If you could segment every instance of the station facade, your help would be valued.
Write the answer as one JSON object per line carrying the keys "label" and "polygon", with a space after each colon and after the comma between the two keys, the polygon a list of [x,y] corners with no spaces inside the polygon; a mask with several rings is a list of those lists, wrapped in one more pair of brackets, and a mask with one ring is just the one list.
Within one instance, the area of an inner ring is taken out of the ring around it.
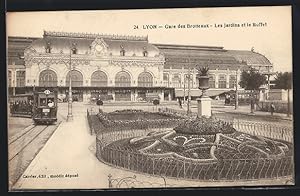
{"label": "station facade", "polygon": [[43,38],[8,37],[8,80],[9,94],[20,93],[27,93],[45,88],[58,90],[60,99],[66,100],[68,95],[68,88],[70,84],[70,77],[74,100],[87,102],[94,97],[112,97],[112,101],[133,101],[144,100],[148,94],[155,94],[162,100],[172,100],[178,97],[187,96],[188,87],[193,98],[201,95],[196,77],[197,71],[197,66],[208,66],[210,79],[210,95],[214,96],[236,88],[236,84],[240,79],[241,71],[250,67],[254,67],[261,72],[267,74],[272,71],[273,66],[265,56],[253,51],[226,50],[222,47],[179,45],[153,44],[149,43],[148,37],[77,33],[54,32],[44,31]]}

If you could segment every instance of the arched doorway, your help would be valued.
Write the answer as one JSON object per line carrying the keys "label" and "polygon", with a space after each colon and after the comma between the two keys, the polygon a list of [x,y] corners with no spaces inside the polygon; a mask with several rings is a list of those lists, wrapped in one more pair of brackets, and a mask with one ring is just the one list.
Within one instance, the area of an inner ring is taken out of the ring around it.
{"label": "arched doorway", "polygon": [[91,79],[91,86],[96,87],[103,87],[107,86],[108,79],[106,74],[102,71],[96,71],[92,74]]}
{"label": "arched doorway", "polygon": [[[66,86],[69,87],[70,81],[70,73],[71,75],[71,81],[72,93],[73,101],[83,101],[83,91],[79,89],[76,89],[76,87],[82,87],[83,85],[83,76],[80,71],[75,70],[71,70],[73,71],[69,71],[66,77]],[[66,94],[67,100],[68,98],[68,91],[67,89]],[[75,88],[75,89],[73,88],[74,86]]]}
{"label": "arched doorway", "polygon": [[72,82],[71,86],[74,87],[79,87],[83,86],[83,76],[80,72],[76,70],[71,70],[73,71],[69,71],[66,77],[66,86],[69,86],[70,82],[70,72],[71,74],[71,84]]}
{"label": "arched doorway", "polygon": [[39,76],[39,86],[44,87],[56,87],[57,85],[57,76],[55,72],[51,70],[45,70],[41,72]]}
{"label": "arched doorway", "polygon": [[[130,87],[131,85],[131,79],[130,75],[126,72],[124,71],[120,71],[122,72],[117,73],[115,77],[115,86],[118,87]],[[131,99],[131,90],[127,89],[116,89],[115,92],[115,100],[118,101],[130,101]]]}
{"label": "arched doorway", "polygon": [[[91,76],[91,86],[94,87],[106,87],[108,84],[108,78],[106,74],[102,71],[98,71],[100,70],[93,72],[93,74]],[[105,100],[108,94],[108,93],[107,89],[95,89],[91,90],[91,98],[94,99],[100,98],[104,100]]]}
{"label": "arched doorway", "polygon": [[138,86],[141,87],[152,87],[153,85],[153,78],[151,74],[147,72],[142,72],[144,73],[139,74],[138,79]]}
{"label": "arched doorway", "polygon": [[131,79],[130,75],[126,72],[124,71],[120,71],[122,72],[117,73],[115,79],[115,86],[118,87],[130,87],[131,83]]}
{"label": "arched doorway", "polygon": [[[153,87],[153,79],[152,75],[148,72],[143,72],[139,74],[138,79],[138,87]],[[149,92],[149,89],[143,88],[145,89],[139,89],[137,93],[138,93],[137,98],[139,100],[146,100],[146,93]]]}

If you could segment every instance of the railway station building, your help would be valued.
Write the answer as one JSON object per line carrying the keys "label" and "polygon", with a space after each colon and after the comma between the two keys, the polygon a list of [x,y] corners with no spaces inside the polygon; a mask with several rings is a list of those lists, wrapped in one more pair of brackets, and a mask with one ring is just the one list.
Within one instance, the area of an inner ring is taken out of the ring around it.
{"label": "railway station building", "polygon": [[201,95],[196,77],[197,71],[196,66],[209,66],[210,88],[208,92],[209,96],[215,96],[234,89],[239,81],[242,70],[252,67],[267,75],[273,71],[273,65],[265,56],[252,50],[247,51],[237,50],[227,50],[222,47],[181,45],[155,44],[149,43],[147,36],[132,36],[57,32],[45,31],[42,38],[8,37],[8,84],[9,94],[29,93],[34,90],[55,89],[59,92],[59,99],[67,100],[69,86],[71,81],[73,100],[87,102],[94,97],[111,97],[113,101],[134,101],[145,100],[148,95],[157,95],[162,102],[186,96],[189,87],[191,97],[195,98]]}

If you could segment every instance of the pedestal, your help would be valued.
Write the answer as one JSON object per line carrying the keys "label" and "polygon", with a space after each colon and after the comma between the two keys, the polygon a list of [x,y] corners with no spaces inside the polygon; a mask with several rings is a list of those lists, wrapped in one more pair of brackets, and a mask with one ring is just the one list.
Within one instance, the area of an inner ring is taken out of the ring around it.
{"label": "pedestal", "polygon": [[205,116],[210,117],[211,115],[211,98],[207,97],[201,97],[197,99],[198,109],[198,114],[199,118],[201,116]]}

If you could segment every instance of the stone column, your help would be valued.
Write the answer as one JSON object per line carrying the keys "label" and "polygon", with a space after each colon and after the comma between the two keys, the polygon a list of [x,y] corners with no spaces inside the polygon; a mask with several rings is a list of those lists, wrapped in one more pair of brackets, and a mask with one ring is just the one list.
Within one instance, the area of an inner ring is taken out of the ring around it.
{"label": "stone column", "polygon": [[83,102],[88,102],[90,98],[90,92],[87,90],[83,90]]}
{"label": "stone column", "polygon": [[135,94],[135,90],[131,90],[131,101],[134,101]]}
{"label": "stone column", "polygon": [[219,88],[219,83],[218,82],[219,78],[219,74],[217,72],[215,75],[215,88]]}
{"label": "stone column", "polygon": [[160,98],[160,102],[163,102],[164,100],[164,90],[160,90],[159,96]]}
{"label": "stone column", "polygon": [[210,117],[211,115],[211,98],[210,98],[207,96],[201,96],[201,97],[197,99],[198,107],[198,115],[199,117],[204,116]]}
{"label": "stone column", "polygon": [[134,92],[134,100],[132,101],[137,101],[138,93],[137,89],[135,89]]}
{"label": "stone column", "polygon": [[227,71],[226,78],[226,88],[229,88],[229,84],[230,76]]}

